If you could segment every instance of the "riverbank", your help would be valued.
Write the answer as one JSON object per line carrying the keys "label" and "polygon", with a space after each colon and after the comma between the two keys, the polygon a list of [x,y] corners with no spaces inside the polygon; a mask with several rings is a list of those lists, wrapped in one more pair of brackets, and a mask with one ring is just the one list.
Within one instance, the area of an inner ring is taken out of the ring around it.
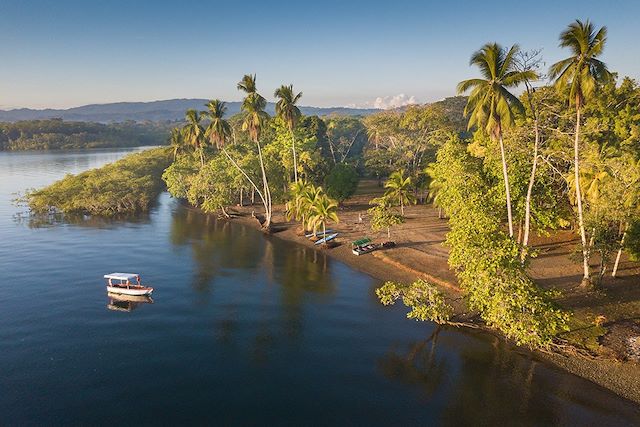
{"label": "riverbank", "polygon": [[[540,255],[531,262],[530,274],[541,287],[561,290],[562,296],[557,303],[574,313],[570,332],[561,337],[568,343],[564,353],[533,352],[534,356],[602,386],[629,400],[640,403],[640,363],[629,354],[627,346],[629,338],[633,338],[640,315],[640,265],[623,258],[617,279],[605,278],[599,292],[584,292],[579,287],[581,265],[573,263],[569,256],[576,246],[575,236],[568,232],[560,232],[548,238],[535,237],[531,242]],[[350,242],[366,236],[379,241],[388,240],[386,232],[371,232],[367,218],[368,201],[380,191],[374,182],[364,182],[357,194],[340,206],[340,224],[331,224],[331,228],[340,233],[337,247],[324,251],[330,256],[377,279],[410,282],[420,278],[425,278],[440,287],[456,310],[456,316],[467,321],[475,319],[474,313],[467,313],[455,275],[448,267],[448,249],[443,244],[448,228],[446,220],[439,218],[437,209],[422,205],[408,207],[406,211],[407,221],[391,230],[391,239],[398,245],[390,250],[378,251],[362,256],[356,256],[351,253]],[[285,221],[282,205],[274,208],[275,231],[273,236],[317,249],[310,240],[300,235],[299,224]],[[237,221],[258,229],[259,223],[250,215],[253,211],[260,213],[259,206],[236,208]]]}

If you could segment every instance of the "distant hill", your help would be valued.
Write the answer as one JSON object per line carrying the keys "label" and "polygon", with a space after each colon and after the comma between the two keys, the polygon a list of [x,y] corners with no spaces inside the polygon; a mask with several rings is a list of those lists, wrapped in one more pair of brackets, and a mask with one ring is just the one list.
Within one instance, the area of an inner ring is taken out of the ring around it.
{"label": "distant hill", "polygon": [[[97,122],[101,123],[122,122],[130,120],[139,122],[148,121],[158,122],[182,120],[187,109],[192,108],[203,111],[208,100],[204,99],[172,99],[168,100],[147,102],[125,102],[102,104],[94,104],[66,109],[46,109],[40,110],[27,108],[8,110],[0,110],[0,122],[14,122],[24,120],[32,120],[58,118],[68,121]],[[324,116],[328,115],[359,116],[369,115],[381,110],[375,109],[360,109],[340,107],[333,107],[327,108],[319,107],[301,106],[302,114]],[[227,115],[233,115],[240,111],[241,102],[227,102]],[[275,114],[275,103],[268,103],[267,110],[270,114]]]}

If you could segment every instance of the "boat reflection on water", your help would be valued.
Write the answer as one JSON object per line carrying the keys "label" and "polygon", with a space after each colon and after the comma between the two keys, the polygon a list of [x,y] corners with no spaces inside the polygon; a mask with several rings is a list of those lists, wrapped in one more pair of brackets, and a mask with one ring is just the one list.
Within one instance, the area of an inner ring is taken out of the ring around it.
{"label": "boat reflection on water", "polygon": [[112,293],[108,292],[107,294],[109,301],[107,305],[107,309],[115,311],[130,312],[136,309],[143,304],[151,304],[154,302],[152,298],[148,296],[134,296],[119,294]]}

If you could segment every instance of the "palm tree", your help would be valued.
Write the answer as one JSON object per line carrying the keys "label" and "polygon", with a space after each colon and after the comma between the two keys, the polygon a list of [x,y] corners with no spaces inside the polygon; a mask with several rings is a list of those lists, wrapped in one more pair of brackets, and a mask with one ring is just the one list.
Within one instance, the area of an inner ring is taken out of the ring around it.
{"label": "palm tree", "polygon": [[596,31],[592,23],[588,21],[584,22],[577,20],[560,34],[560,47],[566,47],[572,52],[571,56],[552,65],[549,71],[550,78],[555,80],[555,85],[559,88],[569,87],[569,103],[575,105],[576,111],[576,120],[574,140],[574,179],[579,226],[582,246],[584,276],[583,274],[582,286],[590,286],[589,260],[590,254],[585,232],[580,184],[579,157],[580,126],[582,108],[588,99],[595,93],[597,85],[610,79],[611,75],[608,70],[606,64],[596,58],[602,54],[606,40],[607,30],[605,26]]}
{"label": "palm tree", "polygon": [[174,162],[180,152],[185,150],[185,143],[183,133],[180,128],[173,128],[170,133],[169,140],[170,145],[172,149]]}
{"label": "palm tree", "polygon": [[276,110],[276,115],[282,119],[287,125],[290,131],[292,139],[292,145],[294,168],[294,178],[296,183],[298,180],[297,157],[296,153],[294,129],[301,116],[300,110],[296,105],[302,95],[302,91],[295,95],[292,85],[283,85],[274,91],[274,97],[279,98],[275,108]]}
{"label": "palm tree", "polygon": [[258,156],[262,173],[264,201],[265,207],[265,221],[262,227],[266,230],[270,230],[272,215],[272,203],[271,196],[262,154],[261,146],[259,141],[261,132],[269,116],[264,110],[266,106],[266,100],[257,92],[255,80],[256,80],[256,75],[245,75],[237,85],[238,90],[244,91],[247,95],[243,100],[241,108],[244,114],[242,129],[247,132],[256,145],[258,150]]}
{"label": "palm tree", "polygon": [[231,125],[224,118],[227,108],[225,102],[215,99],[206,104],[208,110],[202,114],[207,116],[210,121],[205,131],[205,136],[212,144],[223,152],[227,158],[241,173],[249,182],[256,191],[266,207],[266,202],[264,196],[250,177],[238,164],[231,156],[226,149],[227,142],[231,139],[232,133]]}
{"label": "palm tree", "polygon": [[443,207],[439,201],[439,197],[444,187],[444,183],[442,178],[438,177],[435,171],[435,164],[431,162],[424,170],[425,174],[429,177],[428,186],[428,200],[430,200],[433,205],[438,207],[438,218],[441,219],[443,218]]}
{"label": "palm tree", "polygon": [[338,224],[339,220],[337,213],[338,202],[330,198],[330,197],[323,193],[316,199],[311,207],[311,215],[309,219],[310,225],[313,226],[314,234],[321,224],[323,231],[322,235],[326,237],[326,226],[327,222],[332,221]]}
{"label": "palm tree", "polygon": [[286,205],[286,216],[288,220],[294,219],[300,221],[304,232],[308,229],[308,218],[311,211],[311,207],[319,196],[322,195],[322,188],[316,186],[301,179],[301,180],[290,184],[290,190],[291,200]]}
{"label": "palm tree", "polygon": [[204,129],[201,123],[202,115],[194,109],[189,109],[186,113],[185,120],[187,122],[183,128],[184,141],[193,146],[196,151],[199,152],[201,162],[201,166],[204,166]]}
{"label": "palm tree", "polygon": [[513,45],[508,51],[496,43],[488,43],[472,55],[469,65],[476,65],[480,70],[482,77],[463,81],[458,84],[457,91],[461,94],[472,88],[471,93],[464,111],[465,116],[469,116],[468,128],[481,127],[493,140],[498,139],[500,148],[505,189],[509,232],[510,236],[513,237],[513,222],[510,189],[503,139],[503,130],[513,124],[516,112],[522,112],[524,108],[518,98],[509,92],[508,88],[515,87],[527,80],[535,80],[535,74],[531,71],[518,71],[515,67],[514,57],[519,51],[518,45]]}
{"label": "palm tree", "polygon": [[396,202],[401,206],[401,213],[404,217],[404,204],[415,203],[415,197],[411,190],[411,177],[404,177],[404,170],[394,172],[390,175],[384,186],[387,189],[384,194],[383,198],[390,200],[395,203]]}

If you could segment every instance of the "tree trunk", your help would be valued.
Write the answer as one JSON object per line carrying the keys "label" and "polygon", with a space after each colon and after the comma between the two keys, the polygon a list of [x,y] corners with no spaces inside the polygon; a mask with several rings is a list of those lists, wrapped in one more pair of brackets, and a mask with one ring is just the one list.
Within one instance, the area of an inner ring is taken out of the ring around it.
{"label": "tree trunk", "polygon": [[[224,148],[222,150],[228,159],[241,173],[249,182],[252,186],[252,202],[253,204],[254,192],[256,191],[261,199],[265,208],[265,211],[267,211],[267,200],[263,194],[258,190],[256,185],[253,181],[243,169],[238,165]],[[267,216],[265,213],[265,217]]]}
{"label": "tree trunk", "polygon": [[524,234],[522,243],[523,247],[523,259],[526,254],[526,249],[528,245],[530,228],[530,216],[532,192],[535,180],[538,159],[539,139],[538,119],[534,119],[534,131],[535,135],[534,146],[534,153],[532,166],[526,198],[525,205],[525,217]]}
{"label": "tree trunk", "polygon": [[294,169],[294,177],[296,184],[298,181],[297,159],[295,140],[295,137],[293,129],[290,129],[291,134],[292,138],[292,149],[293,153]]}
{"label": "tree trunk", "polygon": [[226,211],[223,205],[221,205],[221,210],[225,218],[230,218],[230,216]]}
{"label": "tree trunk", "polygon": [[589,287],[591,283],[589,267],[589,250],[584,225],[582,201],[580,184],[579,165],[579,138],[581,114],[581,106],[579,100],[576,103],[576,124],[574,142],[574,173],[576,196],[578,216],[578,223],[580,232],[583,257],[583,278],[581,283],[581,287]]}
{"label": "tree trunk", "polygon": [[243,189],[241,186],[240,191],[240,207],[244,206],[243,205]]}
{"label": "tree trunk", "polygon": [[506,203],[508,219],[509,234],[512,238],[514,233],[513,228],[513,222],[511,206],[511,201],[510,188],[508,176],[507,165],[504,147],[502,133],[499,129],[499,142],[501,153],[503,173],[506,197]]}
{"label": "tree trunk", "polygon": [[390,227],[387,227],[388,240],[389,238],[390,240]]}
{"label": "tree trunk", "polygon": [[200,149],[199,151],[201,163],[201,167],[204,167],[204,158],[203,149]]}
{"label": "tree trunk", "polygon": [[443,218],[443,212],[442,207],[438,207],[438,218],[441,219]]}
{"label": "tree trunk", "polygon": [[400,199],[401,213],[403,217],[404,215],[404,207],[402,197]]}
{"label": "tree trunk", "polygon": [[264,166],[263,158],[260,144],[258,139],[256,138],[255,142],[258,149],[258,153],[262,175],[263,185],[263,189],[265,196],[265,221],[262,227],[267,230],[270,229],[271,224],[272,212],[272,205],[271,196],[267,179],[266,170]]}
{"label": "tree trunk", "polygon": [[620,242],[620,247],[618,251],[612,272],[612,277],[616,277],[617,272],[619,265],[619,263],[623,249],[625,237],[626,237],[626,231],[625,231]]}

